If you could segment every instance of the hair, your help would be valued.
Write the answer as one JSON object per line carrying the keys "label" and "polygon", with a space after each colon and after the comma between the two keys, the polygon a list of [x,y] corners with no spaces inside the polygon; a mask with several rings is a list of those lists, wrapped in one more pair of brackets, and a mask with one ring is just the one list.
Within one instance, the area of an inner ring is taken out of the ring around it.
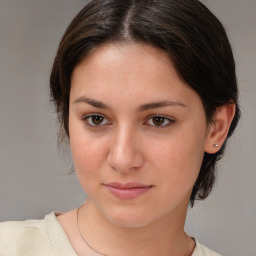
{"label": "hair", "polygon": [[54,101],[60,125],[60,134],[69,136],[69,99],[71,78],[74,68],[95,49],[101,45],[107,43],[144,43],[164,51],[170,58],[180,78],[194,90],[201,98],[204,107],[207,123],[213,122],[217,108],[227,104],[236,104],[236,111],[225,142],[217,153],[209,154],[205,152],[201,168],[190,198],[192,208],[195,200],[205,199],[211,193],[216,177],[216,163],[222,157],[228,139],[236,128],[240,115],[235,65],[231,47],[224,28],[220,22],[209,9],[197,0],[93,0],[80,11],[68,27],[60,43],[54,62],[50,79],[50,86],[52,101]]}

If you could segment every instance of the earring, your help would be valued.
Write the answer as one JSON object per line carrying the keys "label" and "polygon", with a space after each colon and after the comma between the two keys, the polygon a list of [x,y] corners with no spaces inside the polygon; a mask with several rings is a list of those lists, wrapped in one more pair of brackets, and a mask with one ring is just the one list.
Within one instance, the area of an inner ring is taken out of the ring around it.
{"label": "earring", "polygon": [[213,147],[219,147],[219,145],[217,144],[213,144]]}

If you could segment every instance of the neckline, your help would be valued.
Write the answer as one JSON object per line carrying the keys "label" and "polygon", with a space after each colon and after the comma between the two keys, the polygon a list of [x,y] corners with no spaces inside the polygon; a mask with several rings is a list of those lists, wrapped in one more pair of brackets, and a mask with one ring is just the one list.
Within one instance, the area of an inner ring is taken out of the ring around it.
{"label": "neckline", "polygon": [[48,235],[50,242],[52,247],[58,254],[63,255],[77,256],[77,255],[72,245],[65,232],[57,218],[60,215],[64,213],[59,211],[58,211],[54,211],[49,214],[45,216],[44,221],[47,235]]}
{"label": "neckline", "polygon": [[[46,231],[52,246],[56,252],[57,251],[60,254],[67,254],[71,256],[74,255],[74,256],[78,256],[65,232],[56,216],[58,216],[64,213],[59,211],[58,211],[54,211],[49,214],[45,216],[44,221],[45,221]],[[195,256],[200,255],[200,245],[197,239],[191,237],[195,242],[195,247],[193,252],[190,256]],[[95,251],[86,244],[85,245],[86,249],[86,253],[91,256],[105,256]]]}

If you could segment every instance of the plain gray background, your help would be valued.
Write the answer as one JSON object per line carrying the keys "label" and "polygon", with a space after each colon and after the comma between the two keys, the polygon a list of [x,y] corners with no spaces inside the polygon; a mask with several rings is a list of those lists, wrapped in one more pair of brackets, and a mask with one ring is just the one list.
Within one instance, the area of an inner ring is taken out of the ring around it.
{"label": "plain gray background", "polygon": [[[0,206],[0,221],[11,220],[23,220],[31,218],[41,218],[53,210],[66,211],[74,208],[83,202],[86,196],[80,187],[75,175],[64,175],[72,165],[68,147],[59,153],[57,146],[57,124],[53,106],[49,102],[49,74],[59,41],[67,26],[73,17],[87,1],[75,0],[0,0]],[[255,150],[256,138],[255,134],[256,126],[255,104],[256,84],[256,0],[204,0],[203,2],[211,9],[224,24],[232,44],[237,65],[237,74],[240,88],[241,104],[243,115],[238,128],[229,145],[225,156],[219,166],[219,178],[214,191],[205,202],[197,202],[194,208],[189,210],[186,226],[187,231],[205,244],[226,256],[256,256],[256,191]]]}

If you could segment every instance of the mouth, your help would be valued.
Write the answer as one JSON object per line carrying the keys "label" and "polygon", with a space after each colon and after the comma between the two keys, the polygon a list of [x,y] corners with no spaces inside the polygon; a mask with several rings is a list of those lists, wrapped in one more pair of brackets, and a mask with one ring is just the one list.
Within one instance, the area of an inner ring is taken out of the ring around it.
{"label": "mouth", "polygon": [[104,184],[109,191],[116,197],[119,199],[124,200],[129,200],[134,199],[149,191],[153,186],[154,185],[147,185],[135,182],[126,183],[124,184],[116,182],[111,183],[105,184]]}

